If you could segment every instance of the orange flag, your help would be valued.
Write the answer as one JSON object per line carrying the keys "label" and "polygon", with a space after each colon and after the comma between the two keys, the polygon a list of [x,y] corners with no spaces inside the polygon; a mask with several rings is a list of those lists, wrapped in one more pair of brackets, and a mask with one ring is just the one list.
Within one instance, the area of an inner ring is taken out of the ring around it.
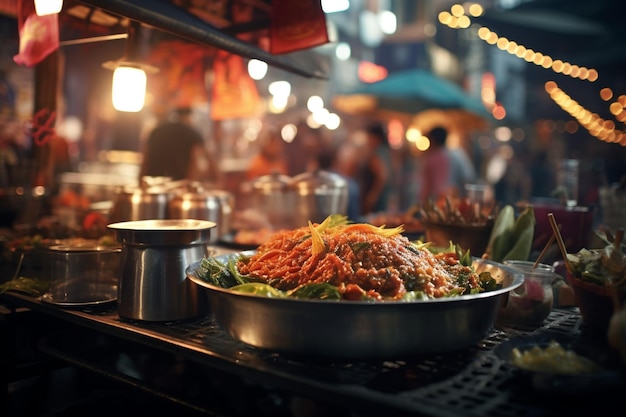
{"label": "orange flag", "polygon": [[59,37],[58,14],[39,16],[35,13],[34,0],[19,0],[17,12],[19,36],[20,40],[19,45],[19,53],[13,57],[14,62],[20,65],[31,67],[41,62],[50,54],[59,48]]}
{"label": "orange flag", "polygon": [[279,54],[291,52],[316,46],[329,42],[325,15],[321,6],[321,0],[272,0],[270,31],[270,52],[274,54]]}

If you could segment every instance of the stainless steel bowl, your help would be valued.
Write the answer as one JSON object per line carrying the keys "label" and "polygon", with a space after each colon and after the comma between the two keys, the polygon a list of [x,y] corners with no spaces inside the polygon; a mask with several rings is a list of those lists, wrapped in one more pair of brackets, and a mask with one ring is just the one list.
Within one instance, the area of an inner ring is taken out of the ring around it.
{"label": "stainless steel bowl", "polygon": [[[200,261],[195,262],[187,268],[186,273],[188,278],[206,291],[210,310],[219,325],[234,338],[254,347],[280,352],[317,356],[344,358],[400,357],[426,353],[453,351],[474,345],[487,335],[495,320],[502,298],[509,292],[522,284],[524,275],[512,268],[491,261],[476,258],[473,263],[478,272],[489,271],[502,285],[502,289],[479,294],[432,300],[408,302],[377,302],[304,300],[288,298],[269,298],[241,293],[214,286],[199,278],[197,273]],[[224,261],[234,254],[219,257]]]}

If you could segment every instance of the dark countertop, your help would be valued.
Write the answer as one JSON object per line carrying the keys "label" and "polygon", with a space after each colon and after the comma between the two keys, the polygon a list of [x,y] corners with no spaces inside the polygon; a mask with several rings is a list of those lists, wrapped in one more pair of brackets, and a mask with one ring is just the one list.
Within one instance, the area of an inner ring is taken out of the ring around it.
{"label": "dark countertop", "polygon": [[[403,358],[350,361],[295,356],[260,350],[237,342],[217,326],[210,316],[182,322],[164,323],[125,321],[118,316],[115,303],[93,308],[66,309],[51,305],[34,298],[12,293],[0,295],[0,300],[11,316],[25,309],[36,315],[38,320],[52,321],[54,332],[42,331],[39,347],[46,355],[105,376],[203,413],[220,407],[215,400],[207,402],[207,395],[197,395],[197,389],[213,377],[223,381],[222,387],[250,387],[256,395],[265,391],[264,398],[273,398],[280,393],[326,405],[342,415],[414,415],[450,417],[457,416],[554,416],[595,413],[617,407],[621,402],[620,394],[626,388],[622,373],[609,384],[582,387],[584,392],[593,394],[593,401],[581,393],[581,387],[554,387],[547,391],[534,389],[532,378],[501,360],[493,350],[502,343],[521,337],[553,337],[587,345],[606,356],[612,355],[602,337],[582,324],[578,308],[558,308],[553,310],[543,327],[533,332],[494,328],[478,345],[463,351]],[[175,384],[160,384],[135,369],[149,351],[155,357],[165,356],[178,365],[163,372]],[[120,355],[134,359],[134,372],[120,365]],[[185,375],[171,376],[171,369],[194,370],[195,378]],[[222,415],[237,415],[231,404],[222,408]],[[619,362],[609,362],[619,368]]]}

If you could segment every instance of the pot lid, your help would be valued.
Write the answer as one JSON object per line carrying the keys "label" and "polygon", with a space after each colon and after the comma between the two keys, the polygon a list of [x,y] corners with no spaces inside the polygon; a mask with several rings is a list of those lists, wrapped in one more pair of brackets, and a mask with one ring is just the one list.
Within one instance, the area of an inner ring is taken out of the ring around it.
{"label": "pot lid", "polygon": [[307,191],[324,190],[340,190],[346,188],[347,190],[347,181],[341,175],[323,170],[317,170],[312,172],[307,172],[300,174],[293,178],[292,185],[294,188],[301,192]]}
{"label": "pot lid", "polygon": [[174,219],[154,220],[143,220],[131,221],[109,224],[108,229],[116,230],[118,243],[127,244],[152,245],[164,246],[177,246],[184,245],[201,244],[209,240],[211,231],[217,224],[209,221],[192,219]]}
{"label": "pot lid", "polygon": [[213,222],[193,219],[164,219],[162,220],[145,220],[131,221],[109,224],[107,227],[114,230],[145,231],[163,232],[168,231],[193,231],[213,228],[217,225]]}
{"label": "pot lid", "polygon": [[287,191],[290,187],[292,179],[288,176],[283,174],[277,173],[270,174],[259,177],[252,182],[252,189],[259,192],[266,193],[274,192],[279,191]]}

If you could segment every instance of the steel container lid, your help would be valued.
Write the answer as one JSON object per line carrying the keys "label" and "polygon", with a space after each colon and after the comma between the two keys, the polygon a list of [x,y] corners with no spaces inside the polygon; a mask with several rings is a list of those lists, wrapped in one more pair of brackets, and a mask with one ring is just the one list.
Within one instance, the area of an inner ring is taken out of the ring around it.
{"label": "steel container lid", "polygon": [[273,174],[264,175],[253,180],[251,184],[253,190],[260,193],[265,194],[269,194],[279,192],[287,192],[290,190],[291,178],[287,175],[282,174],[278,173],[271,173]]}
{"label": "steel container lid", "polygon": [[306,226],[309,221],[316,222],[320,222],[328,216],[334,214],[346,214],[348,205],[348,184],[345,178],[337,174],[328,171],[319,170],[312,172],[303,173],[293,178],[292,187],[294,191],[296,203],[294,213],[294,224],[296,227],[301,226]]}
{"label": "steel container lid", "polygon": [[298,194],[340,194],[347,190],[347,183],[346,179],[339,175],[328,171],[321,170],[317,170],[312,172],[305,172],[294,177],[292,181],[292,187],[296,190]]}
{"label": "steel container lid", "polygon": [[156,219],[154,220],[144,220],[132,221],[109,224],[107,227],[117,232],[117,238],[120,243],[125,244],[166,245],[182,245],[199,244],[207,242],[210,237],[211,229],[215,227],[216,223],[210,221],[191,219]]}

